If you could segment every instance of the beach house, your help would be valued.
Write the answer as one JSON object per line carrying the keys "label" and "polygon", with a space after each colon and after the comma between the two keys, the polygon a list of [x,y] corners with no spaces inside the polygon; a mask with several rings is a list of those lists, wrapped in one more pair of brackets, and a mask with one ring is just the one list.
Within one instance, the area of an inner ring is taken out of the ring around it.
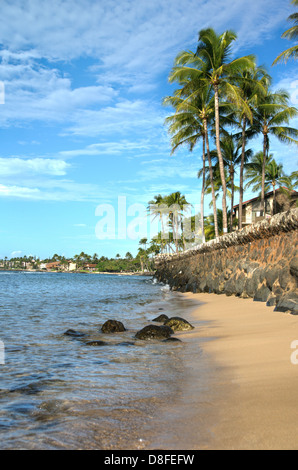
{"label": "beach house", "polygon": [[[265,218],[270,218],[272,215],[283,212],[295,207],[298,203],[298,192],[294,191],[288,192],[290,193],[285,192],[284,188],[280,189],[280,188],[275,191],[275,196],[273,190],[265,195]],[[259,196],[243,202],[242,215],[242,223],[243,227],[253,224],[263,219],[264,217],[261,205],[261,200],[260,196]],[[239,219],[239,205],[235,205],[233,208],[234,214],[234,218]]]}

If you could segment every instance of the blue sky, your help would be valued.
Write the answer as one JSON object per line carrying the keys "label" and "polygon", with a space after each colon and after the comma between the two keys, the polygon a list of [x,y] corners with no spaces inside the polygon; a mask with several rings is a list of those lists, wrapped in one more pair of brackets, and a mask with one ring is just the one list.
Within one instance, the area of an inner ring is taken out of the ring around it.
{"label": "blue sky", "polygon": [[[171,110],[161,107],[162,98],[174,90],[167,80],[175,57],[182,50],[195,50],[199,29],[211,26],[219,32],[229,29],[235,30],[239,36],[234,48],[234,55],[256,54],[259,64],[265,64],[273,78],[273,87],[289,89],[293,106],[298,104],[297,64],[290,62],[286,65],[270,66],[278,53],[289,47],[291,43],[279,37],[288,27],[287,18],[293,9],[288,1],[272,0],[209,0],[172,0],[168,2],[160,0],[53,0],[49,2],[45,0],[1,0],[0,61],[0,80],[5,84],[5,103],[0,105],[0,202],[1,212],[0,235],[1,239],[0,258],[29,254],[45,258],[57,253],[70,257],[82,251],[112,257],[119,253],[124,256],[127,251],[137,252],[138,240],[120,239],[99,240],[95,234],[99,219],[97,209],[101,204],[110,204],[118,215],[118,197],[126,197],[127,209],[137,203],[144,206],[156,195],[180,190],[193,205],[200,202],[200,181],[195,177],[201,164],[201,150],[199,146],[191,155],[185,148],[170,156],[170,140],[163,122]],[[297,149],[272,140],[271,152],[289,173],[297,168]],[[261,137],[251,145],[256,151],[261,149]],[[206,201],[206,213],[211,212]]]}

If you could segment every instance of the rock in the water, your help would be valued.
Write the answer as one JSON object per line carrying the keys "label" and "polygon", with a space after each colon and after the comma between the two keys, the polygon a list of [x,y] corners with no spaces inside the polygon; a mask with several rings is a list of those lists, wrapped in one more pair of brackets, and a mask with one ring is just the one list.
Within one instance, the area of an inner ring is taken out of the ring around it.
{"label": "rock in the water", "polygon": [[85,334],[72,329],[68,329],[65,333],[64,331],[64,335],[74,337],[81,337],[85,336]]}
{"label": "rock in the water", "polygon": [[153,321],[163,323],[170,318],[167,315],[163,314],[160,315],[152,320]]}
{"label": "rock in the water", "polygon": [[88,346],[104,346],[108,344],[109,343],[107,343],[103,341],[97,340],[92,340],[94,341],[89,341],[85,343]]}
{"label": "rock in the water", "polygon": [[115,320],[108,320],[103,324],[101,329],[103,333],[109,333],[120,332],[127,331],[122,323],[122,322]]}
{"label": "rock in the water", "polygon": [[143,329],[136,333],[135,338],[145,340],[150,339],[166,339],[170,337],[174,332],[169,326],[165,326],[147,325],[147,326],[143,328]]}
{"label": "rock in the water", "polygon": [[194,327],[186,320],[180,317],[173,317],[166,320],[167,321],[163,324],[166,326],[168,326],[171,328],[175,331],[185,331],[194,329]]}

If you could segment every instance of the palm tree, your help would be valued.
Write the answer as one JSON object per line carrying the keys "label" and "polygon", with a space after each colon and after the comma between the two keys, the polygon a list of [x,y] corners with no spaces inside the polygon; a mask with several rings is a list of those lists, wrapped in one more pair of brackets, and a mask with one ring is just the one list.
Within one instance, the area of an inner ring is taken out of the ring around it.
{"label": "palm tree", "polygon": [[[262,186],[262,171],[264,158],[262,150],[253,155],[252,159],[246,166],[245,177],[247,182],[245,186],[245,190],[251,187],[253,192],[257,192],[261,190]],[[273,155],[271,154],[266,157],[266,165],[270,165],[273,159]]]}
{"label": "palm tree", "polygon": [[[288,17],[288,21],[292,21],[294,22],[294,26],[293,26],[284,32],[281,37],[284,38],[290,39],[294,39],[294,40],[298,38],[298,12],[296,12]],[[281,53],[275,60],[272,65],[275,65],[276,63],[284,61],[285,63],[291,58],[297,59],[298,55],[298,45],[296,45]],[[298,0],[292,0],[292,4],[296,6],[298,6]]]}
{"label": "palm tree", "polygon": [[237,74],[236,79],[239,87],[242,100],[238,105],[232,107],[233,112],[230,117],[239,128],[240,130],[239,137],[242,141],[241,156],[239,179],[239,209],[238,228],[242,230],[242,210],[244,187],[244,170],[246,159],[246,148],[247,140],[255,136],[256,132],[248,131],[248,124],[253,125],[254,112],[254,108],[261,96],[265,95],[271,83],[271,77],[263,66],[254,66]]}
{"label": "palm tree", "polygon": [[164,198],[161,194],[157,194],[159,195],[155,195],[153,200],[149,201],[147,208],[148,213],[153,216],[153,220],[157,218],[159,218],[159,219],[161,223],[161,232],[162,236],[166,236],[165,232],[164,221],[164,217],[167,213],[167,207],[166,202]]}
{"label": "palm tree", "polygon": [[219,96],[225,96],[231,101],[237,104],[241,103],[245,107],[234,78],[236,74],[254,66],[254,59],[252,56],[239,58],[229,62],[232,43],[236,40],[237,36],[234,32],[227,30],[223,34],[219,35],[211,28],[199,31],[199,42],[196,53],[202,62],[203,79],[208,81],[212,86],[214,91],[215,109],[215,120],[216,142],[222,186],[223,196],[222,200],[223,214],[223,231],[225,234],[228,230],[226,195],[226,184],[223,159],[220,144]]}
{"label": "palm tree", "polygon": [[224,167],[220,147],[219,97],[225,96],[232,102],[237,103],[241,102],[241,98],[237,86],[234,85],[232,75],[248,67],[252,66],[254,62],[252,57],[247,57],[239,58],[229,62],[229,57],[231,50],[231,45],[236,38],[236,34],[230,31],[227,31],[221,35],[217,35],[213,29],[209,29],[201,30],[199,34],[199,42],[195,56],[192,52],[184,51],[177,56],[174,67],[169,78],[170,82],[177,81],[181,83],[187,78],[194,83],[190,90],[192,94],[195,87],[199,88],[207,85],[211,86],[214,94],[214,110],[216,134],[216,143],[218,154],[223,190],[223,203],[224,232],[227,232],[226,182],[225,179]]}
{"label": "palm tree", "polygon": [[225,166],[228,168],[229,180],[231,191],[231,198],[230,221],[230,228],[232,231],[233,223],[233,211],[234,201],[235,185],[234,180],[236,168],[239,164],[243,162],[243,166],[247,163],[249,159],[252,155],[252,149],[245,150],[243,157],[243,148],[242,141],[238,139],[236,135],[228,134],[221,139],[220,143],[222,151],[222,154]]}
{"label": "palm tree", "polygon": [[[208,241],[215,238],[215,233],[214,218],[213,213],[205,218],[206,236],[207,241]],[[222,235],[223,233],[223,213],[221,209],[217,209],[217,214],[218,226],[219,234]]]}
{"label": "palm tree", "polygon": [[[199,140],[202,139],[203,153],[202,151],[203,170],[200,175],[202,178],[201,203],[201,222],[203,238],[203,242],[205,241],[204,228],[204,204],[205,184],[206,150],[209,167],[209,171],[212,172],[212,165],[210,156],[210,152],[208,132],[208,124],[214,112],[214,103],[210,87],[203,86],[199,83],[196,85],[188,76],[178,82],[183,86],[175,92],[174,96],[168,96],[163,100],[163,104],[168,105],[172,105],[176,110],[175,114],[166,118],[166,124],[169,124],[169,131],[172,135],[172,154],[179,146],[187,144],[191,152]],[[213,209],[215,216],[215,226],[217,232],[216,209],[216,202],[214,189],[212,185],[212,193]],[[189,56],[191,62],[193,59],[193,54],[185,52],[185,56]],[[170,81],[172,79],[170,74]]]}
{"label": "palm tree", "polygon": [[260,98],[255,108],[253,130],[263,134],[263,148],[262,173],[261,205],[264,215],[265,213],[265,202],[264,198],[265,194],[265,175],[266,161],[269,150],[269,135],[273,135],[282,142],[289,143],[294,143],[298,144],[297,137],[298,139],[298,130],[294,128],[284,125],[289,124],[290,120],[298,115],[297,108],[288,106],[289,96],[283,89],[275,93],[268,91],[264,97]]}
{"label": "palm tree", "polygon": [[170,194],[166,199],[169,210],[169,214],[170,222],[172,226],[173,233],[173,237],[175,244],[176,248],[176,252],[178,253],[179,241],[180,237],[179,233],[179,229],[181,229],[183,211],[189,203],[187,201],[184,195],[182,195],[179,191]]}
{"label": "palm tree", "polygon": [[[298,186],[298,171],[294,171],[289,175],[284,175],[280,178],[279,179],[280,184],[283,186],[279,188],[281,192],[282,192],[287,195],[290,199],[292,195]],[[296,204],[298,208],[298,200]]]}
{"label": "palm tree", "polygon": [[276,214],[276,184],[281,181],[281,179],[284,175],[283,169],[283,165],[281,164],[277,164],[275,160],[274,159],[266,165],[266,173],[265,171],[266,178],[265,185],[267,185],[271,184],[273,189],[273,206],[272,215]]}

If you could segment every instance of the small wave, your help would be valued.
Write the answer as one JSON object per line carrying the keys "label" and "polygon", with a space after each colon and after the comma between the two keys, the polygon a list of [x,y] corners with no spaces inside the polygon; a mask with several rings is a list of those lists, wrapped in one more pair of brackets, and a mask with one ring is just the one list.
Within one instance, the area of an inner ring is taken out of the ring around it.
{"label": "small wave", "polygon": [[170,286],[167,284],[165,285],[162,287],[161,286],[161,291],[166,292],[170,291]]}

